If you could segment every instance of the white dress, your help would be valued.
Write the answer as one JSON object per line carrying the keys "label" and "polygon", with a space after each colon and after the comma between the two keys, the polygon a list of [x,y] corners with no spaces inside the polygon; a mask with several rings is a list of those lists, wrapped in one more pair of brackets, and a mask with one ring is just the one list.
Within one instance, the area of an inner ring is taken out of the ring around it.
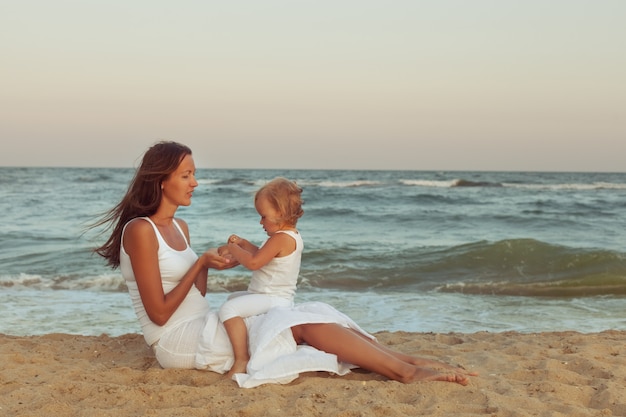
{"label": "white dress", "polygon": [[[292,326],[308,323],[335,323],[354,329],[371,338],[373,337],[364,331],[350,318],[327,304],[320,302],[308,302],[289,307],[275,307],[265,314],[251,317],[245,319],[248,330],[250,359],[246,374],[235,374],[234,378],[240,387],[249,388],[268,383],[289,383],[298,377],[300,373],[312,371],[325,371],[345,376],[355,366],[338,360],[336,355],[324,352],[307,345],[297,345],[290,330]],[[201,335],[196,356],[195,368],[210,370],[220,373],[228,371],[233,363],[232,349],[226,332],[216,313],[211,312]]]}
{"label": "white dress", "polygon": [[[308,323],[336,323],[356,330],[369,337],[373,338],[348,317],[327,304],[319,302],[309,302],[290,307],[276,307],[264,314],[244,319],[248,329],[250,359],[246,374],[237,374],[233,377],[241,387],[249,388],[268,383],[288,383],[297,378],[301,372],[324,371],[345,375],[355,366],[339,361],[336,356],[305,345],[297,345],[291,331],[291,326]],[[129,292],[147,343],[154,348],[156,359],[163,368],[193,368],[223,373],[230,369],[234,361],[234,357],[228,336],[216,312],[210,310],[207,300],[193,287],[181,305],[189,315],[177,314],[184,309],[179,309],[165,325],[159,326],[150,321],[143,307],[128,255],[122,246],[120,260],[120,268],[129,288]],[[177,251],[169,247],[154,226],[159,244],[159,262],[165,293],[171,290],[195,261],[196,257],[189,254],[189,247],[183,251]]]}

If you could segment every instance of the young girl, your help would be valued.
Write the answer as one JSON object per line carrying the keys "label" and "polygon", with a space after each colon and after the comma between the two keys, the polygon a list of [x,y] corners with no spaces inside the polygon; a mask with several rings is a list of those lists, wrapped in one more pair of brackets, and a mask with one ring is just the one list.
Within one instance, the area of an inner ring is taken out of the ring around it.
{"label": "young girl", "polygon": [[234,235],[229,236],[228,250],[233,259],[253,272],[248,291],[233,293],[220,309],[219,314],[232,344],[234,356],[234,364],[229,372],[231,376],[236,373],[245,373],[249,357],[247,330],[243,318],[265,313],[272,307],[292,307],[300,268],[303,243],[301,236],[296,228],[297,221],[303,214],[301,194],[303,190],[294,182],[280,177],[274,179],[258,190],[255,196],[255,207],[261,218],[260,222],[269,237],[262,246],[258,247],[247,240]]}

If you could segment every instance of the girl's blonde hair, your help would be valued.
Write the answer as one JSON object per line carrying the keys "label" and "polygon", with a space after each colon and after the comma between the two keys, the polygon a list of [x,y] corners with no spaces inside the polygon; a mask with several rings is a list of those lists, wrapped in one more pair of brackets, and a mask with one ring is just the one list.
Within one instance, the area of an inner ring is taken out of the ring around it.
{"label": "girl's blonde hair", "polygon": [[255,202],[262,196],[267,199],[270,204],[281,214],[280,220],[289,225],[296,226],[298,220],[304,213],[302,206],[304,203],[301,197],[303,190],[294,182],[282,177],[277,177],[260,188],[255,195]]}

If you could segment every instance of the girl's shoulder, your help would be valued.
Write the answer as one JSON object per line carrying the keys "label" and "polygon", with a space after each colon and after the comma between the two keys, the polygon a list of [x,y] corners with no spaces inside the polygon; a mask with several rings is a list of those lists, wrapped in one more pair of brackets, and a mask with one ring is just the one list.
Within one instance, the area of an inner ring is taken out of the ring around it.
{"label": "girl's shoulder", "polygon": [[290,228],[286,229],[280,230],[276,232],[277,234],[280,233],[288,234],[292,233],[295,234],[299,234],[299,231],[295,228]]}

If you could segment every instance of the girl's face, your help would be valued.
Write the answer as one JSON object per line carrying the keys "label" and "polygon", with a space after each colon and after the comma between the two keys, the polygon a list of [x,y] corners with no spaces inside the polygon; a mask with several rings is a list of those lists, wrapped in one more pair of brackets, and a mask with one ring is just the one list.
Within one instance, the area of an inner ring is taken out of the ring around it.
{"label": "girl's face", "polygon": [[184,157],[176,170],[169,175],[167,179],[162,182],[162,188],[163,192],[162,201],[166,201],[177,206],[189,206],[191,203],[191,198],[194,190],[198,183],[195,178],[195,164],[192,156],[188,154]]}
{"label": "girl's face", "polygon": [[271,236],[278,231],[281,230],[282,224],[281,215],[269,202],[262,194],[257,199],[255,203],[255,207],[261,218],[260,223],[268,235]]}

